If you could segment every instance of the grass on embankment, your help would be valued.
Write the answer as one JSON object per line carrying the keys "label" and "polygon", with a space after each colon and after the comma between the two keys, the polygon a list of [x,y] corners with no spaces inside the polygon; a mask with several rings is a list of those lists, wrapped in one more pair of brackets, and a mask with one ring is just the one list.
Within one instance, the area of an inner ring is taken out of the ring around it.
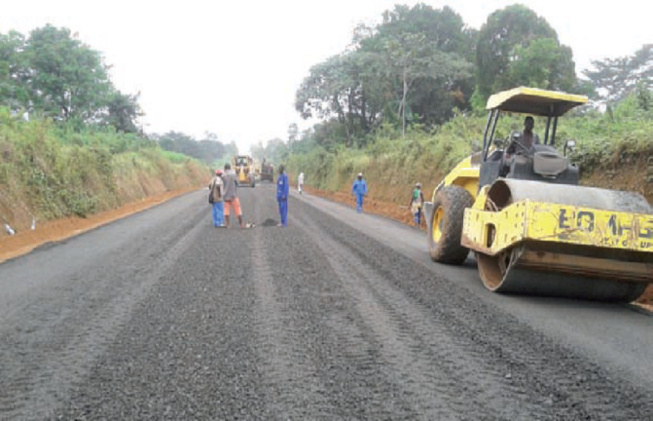
{"label": "grass on embankment", "polygon": [[[43,221],[75,216],[85,217],[98,212],[113,209],[125,204],[164,192],[202,186],[210,176],[208,169],[199,162],[184,156],[163,151],[154,142],[135,135],[118,133],[108,129],[89,129],[74,131],[41,119],[26,121],[10,116],[6,110],[0,110],[0,222],[20,231],[29,228],[33,219]],[[2,229],[0,236],[7,235]]]}

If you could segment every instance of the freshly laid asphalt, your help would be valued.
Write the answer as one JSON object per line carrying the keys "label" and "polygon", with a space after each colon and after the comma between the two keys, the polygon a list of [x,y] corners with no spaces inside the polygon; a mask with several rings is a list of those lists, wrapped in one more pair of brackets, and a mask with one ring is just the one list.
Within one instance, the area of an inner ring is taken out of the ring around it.
{"label": "freshly laid asphalt", "polygon": [[239,189],[245,221],[257,224],[252,229],[213,229],[205,190],[194,192],[60,243],[48,245],[0,265],[0,419],[308,420],[319,419],[485,419],[489,420],[610,419],[628,420],[651,419],[653,408],[653,316],[632,306],[557,299],[492,294],[482,288],[472,257],[460,268],[430,262],[423,232],[374,215],[358,214],[350,207],[294,192],[289,201],[289,227],[275,227],[279,219],[273,185],[263,183],[252,189]]}

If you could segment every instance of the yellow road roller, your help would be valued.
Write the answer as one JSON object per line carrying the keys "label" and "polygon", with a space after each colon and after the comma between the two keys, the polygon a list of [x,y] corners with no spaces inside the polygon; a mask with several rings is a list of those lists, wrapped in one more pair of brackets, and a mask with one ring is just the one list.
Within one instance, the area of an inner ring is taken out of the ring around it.
{"label": "yellow road roller", "polygon": [[[488,114],[481,150],[460,162],[434,190],[431,202],[424,203],[428,226],[428,248],[431,259],[439,263],[463,264],[471,249],[475,254],[481,281],[492,292],[564,297],[605,301],[628,302],[636,300],[653,281],[653,210],[645,198],[638,193],[579,186],[579,169],[566,156],[567,148],[573,146],[570,141],[564,143],[563,154],[555,146],[558,118],[571,109],[588,101],[584,96],[524,87],[494,94],[487,101]],[[525,114],[547,118],[542,142],[532,130],[514,131],[505,139],[495,138],[498,119],[505,112]]]}

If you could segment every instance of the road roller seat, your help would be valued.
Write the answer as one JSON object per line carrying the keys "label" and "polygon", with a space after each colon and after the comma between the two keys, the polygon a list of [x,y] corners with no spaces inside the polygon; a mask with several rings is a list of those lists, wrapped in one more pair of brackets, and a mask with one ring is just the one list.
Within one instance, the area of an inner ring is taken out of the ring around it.
{"label": "road roller seat", "polygon": [[569,159],[561,155],[553,146],[537,144],[532,147],[532,155],[528,156],[522,155],[515,155],[509,159],[509,168],[503,177],[517,179],[543,181],[558,184],[564,184],[579,185],[579,170],[577,166],[570,163]]}
{"label": "road roller seat", "polygon": [[542,147],[534,148],[533,161],[533,168],[534,172],[543,176],[543,177],[554,178],[556,177],[568,169],[570,163],[568,158],[562,156],[552,147],[544,145],[535,145],[538,146],[544,146]]}

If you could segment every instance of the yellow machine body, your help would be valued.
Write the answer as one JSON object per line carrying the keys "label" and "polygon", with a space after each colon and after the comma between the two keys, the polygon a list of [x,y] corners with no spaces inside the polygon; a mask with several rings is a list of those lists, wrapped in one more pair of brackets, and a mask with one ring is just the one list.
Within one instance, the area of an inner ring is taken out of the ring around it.
{"label": "yellow machine body", "polygon": [[235,171],[237,175],[237,181],[239,186],[248,186],[255,187],[255,173],[254,169],[253,160],[250,156],[246,155],[239,155],[232,158],[232,164]]}
{"label": "yellow machine body", "polygon": [[479,173],[480,153],[478,153],[465,158],[460,162],[451,170],[440,184],[436,188],[433,193],[432,200],[433,202],[435,199],[435,195],[440,187],[454,185],[462,187],[470,193],[475,198],[478,190]]}
{"label": "yellow machine body", "polygon": [[[489,290],[497,292],[565,297],[607,301],[632,301],[642,294],[648,285],[653,283],[653,210],[644,197],[636,193],[586,187],[555,180],[555,176],[523,173],[523,179],[518,175],[505,177],[484,178],[482,166],[488,159],[498,111],[519,112],[556,118],[550,140],[553,145],[558,116],[587,101],[585,97],[557,92],[522,87],[491,96],[487,104],[493,113],[488,119],[483,151],[461,161],[434,190],[432,202],[424,204],[428,225],[429,252],[433,260],[443,263],[462,264],[469,249],[475,253],[481,280]],[[555,156],[556,161],[564,163],[566,158]]]}
{"label": "yellow machine body", "polygon": [[[619,249],[645,253],[653,253],[653,215],[608,211],[596,209],[523,200],[513,204],[498,212],[469,208],[465,212],[462,241],[464,246],[488,255],[495,255],[524,241],[532,241]],[[646,278],[653,282],[653,266],[649,266]]]}

